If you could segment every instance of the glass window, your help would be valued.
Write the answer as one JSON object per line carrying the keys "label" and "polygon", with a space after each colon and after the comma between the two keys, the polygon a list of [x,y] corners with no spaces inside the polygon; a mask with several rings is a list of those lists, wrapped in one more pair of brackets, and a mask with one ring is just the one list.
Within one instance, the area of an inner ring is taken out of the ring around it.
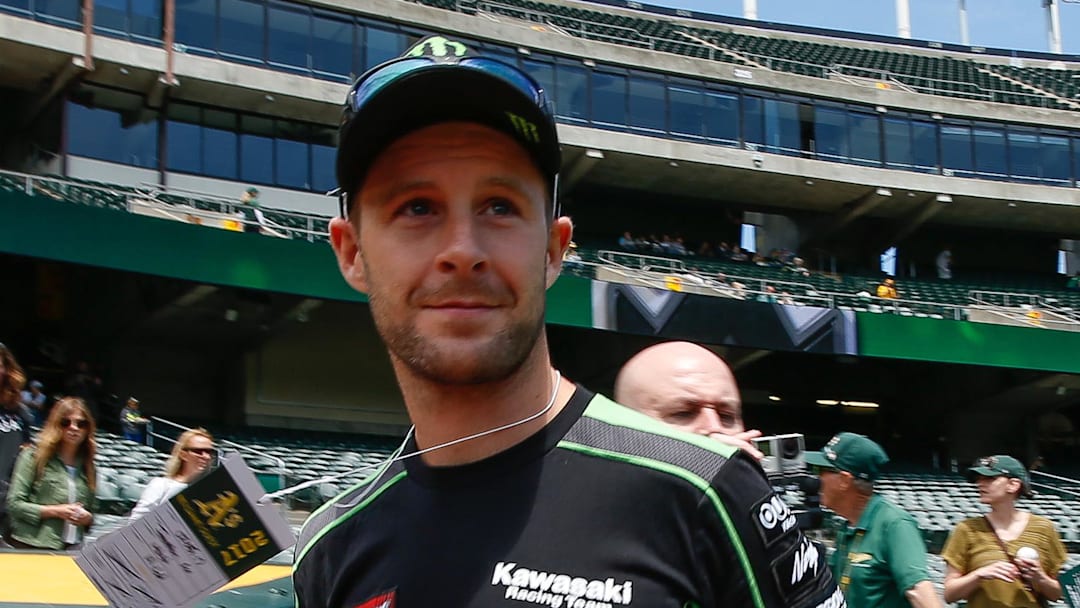
{"label": "glass window", "polygon": [[329,17],[316,14],[312,19],[311,54],[311,68],[319,74],[343,76],[345,80],[351,80],[354,73],[353,60],[353,23],[348,20]]}
{"label": "glass window", "polygon": [[223,53],[239,57],[262,61],[264,57],[264,4],[246,0],[220,0],[220,28],[219,50]]}
{"label": "glass window", "polygon": [[130,0],[129,31],[133,36],[156,40],[160,40],[162,36],[162,0]]}
{"label": "glass window", "polygon": [[664,83],[658,79],[648,78],[643,75],[633,75],[629,83],[629,122],[631,126],[655,132],[663,132],[665,128],[665,90]]}
{"label": "glass window", "polygon": [[399,33],[382,29],[377,27],[368,26],[367,31],[365,61],[364,66],[365,70],[397,57],[405,50],[403,36]]}
{"label": "glass window", "polygon": [[705,129],[703,93],[701,89],[687,85],[673,85],[668,86],[668,107],[670,119],[670,132],[675,134],[702,137],[706,135]]}
{"label": "glass window", "polygon": [[111,110],[89,107],[78,103],[70,102],[67,112],[68,134],[68,154],[119,162],[118,158],[113,155],[119,149],[111,145],[111,138],[119,129],[119,113]]}
{"label": "glass window", "polygon": [[556,67],[557,86],[555,95],[556,111],[557,115],[569,121],[583,122],[588,119],[588,73],[582,65],[559,63]]}
{"label": "glass window", "polygon": [[1003,179],[1007,174],[1007,161],[1004,128],[985,125],[977,125],[973,131],[973,137],[975,148],[975,166],[976,172],[985,177],[996,179]]}
{"label": "glass window", "polygon": [[1008,135],[1008,142],[1010,165],[1010,176],[1022,178],[1036,178],[1040,176],[1039,165],[1040,158],[1038,138],[1036,132],[1021,131],[1010,128]]}
{"label": "glass window", "polygon": [[913,148],[911,136],[911,124],[906,118],[886,117],[884,121],[886,166],[890,168],[907,170],[911,169],[914,163],[913,154]]}
{"label": "glass window", "polygon": [[307,140],[309,135],[307,125],[279,120],[276,124],[277,133],[274,142],[274,151],[275,183],[287,187],[305,189],[310,188],[309,169],[310,160]]}
{"label": "glass window", "polygon": [[746,144],[752,144],[755,150],[764,145],[765,141],[764,116],[764,100],[760,98],[751,96],[747,96],[743,98],[743,139]]}
{"label": "glass window", "polygon": [[948,172],[960,176],[970,176],[973,169],[971,127],[949,124],[943,124],[941,128],[941,151],[943,172]]}
{"label": "glass window", "polygon": [[836,161],[846,161],[851,155],[848,143],[847,114],[843,109],[819,106],[815,108],[815,143],[814,150],[818,159]]}
{"label": "glass window", "polygon": [[334,145],[337,129],[332,127],[312,126],[311,149],[312,182],[311,188],[317,192],[327,192],[337,187],[335,172],[335,163],[336,151]]}
{"label": "glass window", "polygon": [[764,105],[764,118],[766,141],[766,150],[770,152],[788,155],[800,156],[800,123],[798,117],[798,106],[794,102],[772,99],[766,99]]}
{"label": "glass window", "polygon": [[69,103],[68,138],[68,151],[72,154],[140,167],[158,168],[158,114],[143,107],[143,99],[139,96],[109,89],[86,88],[79,91],[80,102]]}
{"label": "glass window", "polygon": [[544,58],[540,59],[534,55],[530,58],[523,58],[521,64],[524,71],[533,77],[546,93],[549,99],[554,101],[555,87],[555,70],[552,58]]}
{"label": "glass window", "polygon": [[241,179],[248,182],[269,184],[273,183],[274,153],[274,123],[273,119],[251,116],[241,116],[240,161]]}
{"label": "glass window", "polygon": [[927,120],[912,120],[911,124],[912,142],[912,158],[915,170],[930,173],[937,173],[939,164],[938,124]]}
{"label": "glass window", "polygon": [[626,125],[627,111],[627,77],[624,75],[601,71],[594,71],[592,77],[593,90],[592,95],[592,110],[591,115],[593,122],[600,124],[622,126]]}
{"label": "glass window", "polygon": [[43,21],[58,23],[67,26],[78,26],[82,24],[81,13],[81,0],[34,0],[34,10],[39,16],[43,17]]}
{"label": "glass window", "polygon": [[1075,186],[1080,187],[1080,136],[1071,138],[1072,148],[1072,156],[1073,160],[1072,165],[1072,172]]}
{"label": "glass window", "polygon": [[873,113],[851,111],[849,117],[851,158],[855,163],[864,165],[877,166],[881,164],[881,137],[879,116]]}
{"label": "glass window", "polygon": [[176,42],[185,46],[206,51],[216,50],[216,6],[217,0],[186,0],[182,2],[177,2],[175,6],[175,34]]}
{"label": "glass window", "polygon": [[309,67],[309,44],[311,40],[310,25],[310,13],[300,8],[293,9],[277,5],[271,5],[268,9],[268,40],[269,62],[279,65],[298,68],[306,72]]}
{"label": "glass window", "polygon": [[127,33],[128,4],[127,0],[95,0],[94,5],[94,28],[99,31],[103,30],[118,33]]}
{"label": "glass window", "polygon": [[1044,183],[1048,183],[1061,185],[1067,183],[1070,177],[1069,158],[1069,139],[1063,135],[1042,134],[1040,138],[1040,151],[1042,176]]}
{"label": "glass window", "polygon": [[718,141],[728,145],[738,145],[738,98],[734,93],[707,90],[704,95],[704,106],[703,111],[705,126],[705,135],[711,140]]}
{"label": "glass window", "polygon": [[4,7],[8,10],[14,9],[15,13],[30,13],[30,0],[0,0],[0,6]]}
{"label": "glass window", "polygon": [[203,171],[205,175],[224,178],[235,179],[237,175],[238,139],[236,131],[237,121],[235,113],[206,109],[203,114]]}
{"label": "glass window", "polygon": [[203,148],[201,142],[200,112],[198,107],[172,103],[168,110],[168,120],[166,124],[166,143],[167,165],[168,170],[190,173],[202,173],[201,153]]}

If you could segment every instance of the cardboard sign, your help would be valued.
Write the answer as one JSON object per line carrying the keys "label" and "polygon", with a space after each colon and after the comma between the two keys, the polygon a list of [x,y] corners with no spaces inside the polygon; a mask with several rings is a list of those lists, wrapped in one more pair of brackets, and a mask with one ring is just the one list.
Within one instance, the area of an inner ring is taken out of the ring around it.
{"label": "cardboard sign", "polygon": [[275,506],[258,504],[265,491],[238,454],[225,459],[221,466],[139,520],[106,535],[85,548],[74,558],[77,564],[112,606],[119,608],[177,608],[189,606],[295,543],[291,529]]}

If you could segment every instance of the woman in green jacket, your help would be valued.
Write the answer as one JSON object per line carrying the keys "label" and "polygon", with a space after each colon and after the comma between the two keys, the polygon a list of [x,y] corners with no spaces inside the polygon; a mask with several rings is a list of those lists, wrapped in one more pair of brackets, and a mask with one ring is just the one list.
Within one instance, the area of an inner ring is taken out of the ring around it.
{"label": "woman in green jacket", "polygon": [[24,449],[17,460],[8,497],[8,506],[11,517],[11,537],[9,541],[14,547],[59,550],[69,549],[80,544],[84,533],[93,521],[92,512],[96,506],[95,490],[96,478],[94,459],[96,452],[95,423],[82,399],[68,397],[56,402],[40,435],[36,449]]}

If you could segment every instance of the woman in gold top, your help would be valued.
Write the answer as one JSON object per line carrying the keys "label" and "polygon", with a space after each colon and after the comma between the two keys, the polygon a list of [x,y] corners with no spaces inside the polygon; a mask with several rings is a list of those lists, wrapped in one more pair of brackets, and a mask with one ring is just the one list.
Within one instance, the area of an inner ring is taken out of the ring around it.
{"label": "woman in gold top", "polygon": [[1056,577],[1066,559],[1066,551],[1053,524],[1045,518],[1017,509],[1016,502],[1019,496],[1031,496],[1029,474],[1019,461],[1009,456],[1000,455],[980,458],[968,473],[978,486],[980,501],[991,508],[985,516],[970,518],[959,523],[948,540],[942,554],[947,566],[943,597],[947,603],[966,599],[968,608],[1028,607],[1037,608],[1047,600],[1056,601],[1062,597],[1062,588]]}

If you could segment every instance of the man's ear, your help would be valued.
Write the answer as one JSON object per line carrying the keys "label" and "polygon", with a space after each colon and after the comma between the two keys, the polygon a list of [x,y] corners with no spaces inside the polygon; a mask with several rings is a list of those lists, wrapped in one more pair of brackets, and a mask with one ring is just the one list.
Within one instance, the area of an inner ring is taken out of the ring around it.
{"label": "man's ear", "polygon": [[368,287],[359,241],[358,229],[352,222],[345,218],[337,217],[330,221],[329,228],[331,245],[338,263],[339,270],[347,283],[356,290],[362,293],[367,293]]}
{"label": "man's ear", "polygon": [[558,277],[561,271],[563,257],[572,239],[573,233],[573,227],[571,219],[567,217],[559,217],[553,221],[550,228],[547,252],[546,279],[546,285],[549,289]]}

